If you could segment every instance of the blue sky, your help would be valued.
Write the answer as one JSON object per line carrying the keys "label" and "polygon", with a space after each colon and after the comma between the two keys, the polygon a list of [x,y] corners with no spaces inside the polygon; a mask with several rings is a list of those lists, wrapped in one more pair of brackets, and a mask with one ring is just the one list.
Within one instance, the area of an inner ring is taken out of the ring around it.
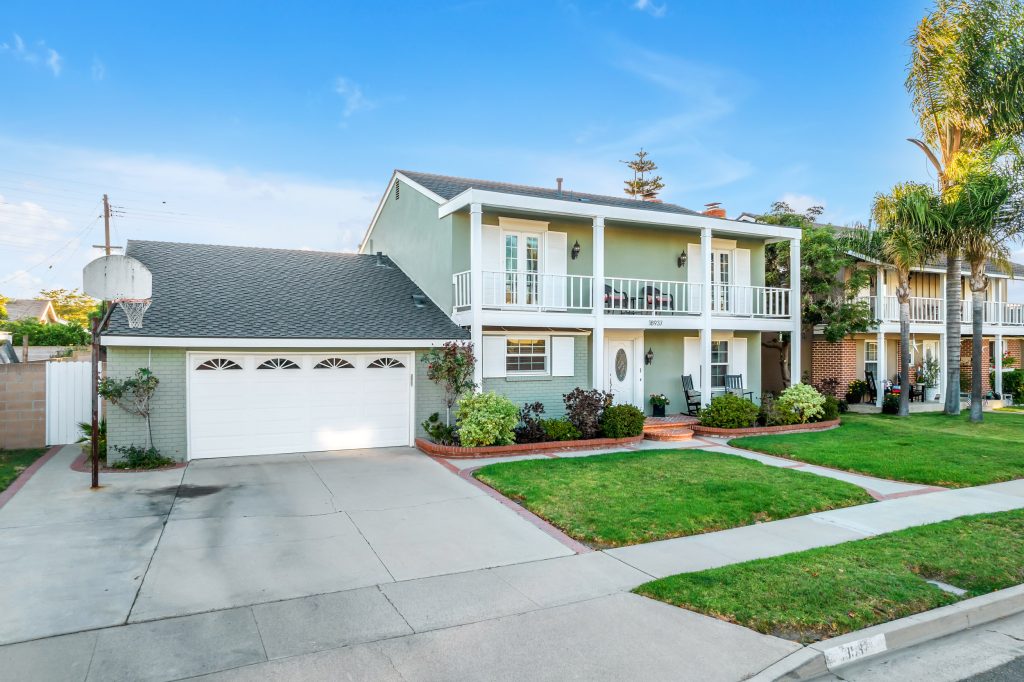
{"label": "blue sky", "polygon": [[105,190],[116,207],[114,241],[142,238],[326,249],[354,249],[394,167],[550,186],[561,175],[570,189],[619,194],[625,169],[619,162],[642,146],[650,152],[666,182],[662,198],[695,208],[720,200],[730,214],[762,210],[783,197],[799,208],[818,203],[836,223],[866,219],[872,195],[900,180],[930,178],[923,156],[904,141],[917,130],[903,85],[908,37],[928,2],[704,2],[613,0],[589,3],[457,1],[432,3],[136,3],[4,3],[0,26],[0,293],[24,297],[44,286],[77,286],[91,246],[103,238],[96,205]]}

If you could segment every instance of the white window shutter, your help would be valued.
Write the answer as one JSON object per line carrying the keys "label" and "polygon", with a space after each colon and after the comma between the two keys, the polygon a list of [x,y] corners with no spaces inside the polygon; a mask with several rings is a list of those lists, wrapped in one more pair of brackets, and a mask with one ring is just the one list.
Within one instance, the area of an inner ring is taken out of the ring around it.
{"label": "white window shutter", "polygon": [[574,376],[575,372],[575,341],[574,337],[560,337],[556,336],[551,338],[551,360],[552,376],[561,377],[567,377]]}
{"label": "white window shutter", "polygon": [[740,374],[743,378],[743,387],[748,390],[750,382],[747,373],[748,360],[747,351],[747,338],[735,337],[728,340],[729,346],[729,374]]}
{"label": "white window shutter", "polygon": [[502,378],[506,376],[506,338],[502,336],[484,336],[483,340],[482,357],[480,358],[484,378]]}
{"label": "white window shutter", "polygon": [[[701,252],[701,245],[698,243],[691,243],[687,245],[687,281],[692,284],[700,285],[703,281],[704,269],[705,264]],[[695,287],[688,287],[688,293],[687,310],[691,312],[700,312],[701,302],[700,286]]]}
{"label": "white window shutter", "polygon": [[699,337],[684,337],[684,347],[683,370],[683,375],[691,375],[695,390],[700,391],[702,383],[701,361],[700,354],[700,341]]}
{"label": "white window shutter", "polygon": [[544,235],[545,251],[543,260],[541,264],[542,269],[541,284],[543,306],[550,308],[566,308],[567,281],[565,276],[567,272],[567,234],[562,232],[550,231]]}
{"label": "white window shutter", "polygon": [[[733,253],[734,277],[733,282],[738,287],[749,287],[751,283],[751,257],[750,250],[737,248]],[[736,292],[736,313],[741,314],[753,314],[753,291],[745,288],[738,288]]]}
{"label": "white window shutter", "polygon": [[482,245],[483,293],[482,306],[500,306],[504,301],[504,277],[502,273],[504,269],[504,263],[502,255],[502,243],[500,230],[497,226],[482,225]]}

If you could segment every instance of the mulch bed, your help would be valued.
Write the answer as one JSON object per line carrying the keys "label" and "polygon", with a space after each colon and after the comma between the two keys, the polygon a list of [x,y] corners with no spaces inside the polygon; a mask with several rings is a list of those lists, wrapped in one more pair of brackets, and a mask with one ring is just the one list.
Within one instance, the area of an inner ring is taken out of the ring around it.
{"label": "mulch bed", "polygon": [[441,445],[422,438],[415,439],[416,447],[427,454],[445,458],[458,459],[473,459],[503,456],[542,454],[620,446],[640,443],[643,439],[643,435],[625,438],[601,438],[582,440],[518,444],[498,446],[469,447]]}
{"label": "mulch bed", "polygon": [[[106,473],[136,473],[171,470],[176,469],[187,467],[187,462],[178,462],[172,466],[144,469],[134,469],[114,468],[101,464],[99,471]],[[75,471],[87,473],[91,472],[91,462],[89,453],[83,451],[71,464],[71,469]]]}

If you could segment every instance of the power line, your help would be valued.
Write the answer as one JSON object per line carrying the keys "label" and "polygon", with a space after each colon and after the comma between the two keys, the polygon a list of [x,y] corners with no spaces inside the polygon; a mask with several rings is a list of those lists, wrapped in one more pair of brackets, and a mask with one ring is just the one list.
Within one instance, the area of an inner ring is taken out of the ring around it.
{"label": "power line", "polygon": [[23,273],[29,272],[54,258],[77,240],[81,239],[98,221],[103,215],[99,214],[80,232],[65,243],[51,254],[32,265],[27,268],[21,269],[8,277],[0,281],[0,284],[5,284],[12,281]]}

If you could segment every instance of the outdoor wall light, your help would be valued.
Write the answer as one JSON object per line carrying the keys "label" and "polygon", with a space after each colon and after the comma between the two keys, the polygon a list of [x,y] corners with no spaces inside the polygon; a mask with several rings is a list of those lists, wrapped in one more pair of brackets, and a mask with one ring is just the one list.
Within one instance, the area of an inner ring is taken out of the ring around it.
{"label": "outdoor wall light", "polygon": [[649,348],[645,356],[645,365],[651,365],[653,361],[654,357],[654,352],[652,348]]}
{"label": "outdoor wall light", "polygon": [[571,259],[576,260],[580,254],[581,250],[581,247],[577,239],[571,250]]}
{"label": "outdoor wall light", "polygon": [[681,268],[685,266],[687,262],[687,256],[686,252],[682,252],[678,257],[677,262],[677,267],[681,269]]}

